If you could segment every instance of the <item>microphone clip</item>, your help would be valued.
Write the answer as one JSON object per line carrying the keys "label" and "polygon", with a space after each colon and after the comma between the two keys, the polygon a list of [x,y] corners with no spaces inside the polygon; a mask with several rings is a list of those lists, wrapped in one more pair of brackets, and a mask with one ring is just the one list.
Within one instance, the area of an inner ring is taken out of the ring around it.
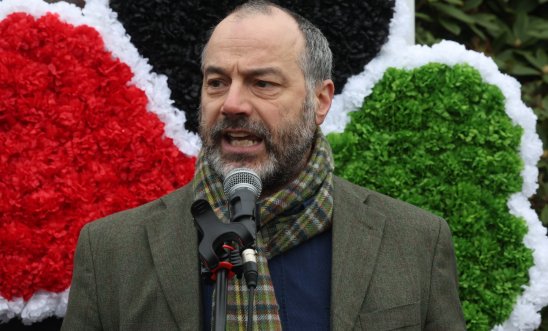
{"label": "microphone clip", "polygon": [[[195,200],[191,207],[191,213],[194,219],[194,223],[199,233],[199,244],[198,248],[201,262],[202,276],[206,279],[215,281],[217,271],[221,268],[226,269],[230,278],[236,275],[239,279],[242,275],[243,263],[241,256],[241,251],[250,248],[254,248],[256,236],[257,217],[243,217],[235,222],[228,223],[224,223],[219,220],[209,203],[205,199]],[[259,215],[255,210],[254,214]]]}

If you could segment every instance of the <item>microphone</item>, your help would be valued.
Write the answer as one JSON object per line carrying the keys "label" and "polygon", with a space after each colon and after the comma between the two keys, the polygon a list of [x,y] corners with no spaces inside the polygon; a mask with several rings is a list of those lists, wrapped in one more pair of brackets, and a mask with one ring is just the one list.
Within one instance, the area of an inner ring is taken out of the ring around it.
{"label": "microphone", "polygon": [[224,244],[228,242],[235,242],[245,249],[254,247],[256,236],[257,226],[256,219],[255,202],[260,194],[262,187],[260,179],[256,173],[251,170],[242,168],[237,168],[228,173],[224,182],[224,188],[229,199],[232,215],[228,224],[219,221],[213,209],[207,200],[203,199],[196,200],[191,207],[191,214],[193,215],[195,225],[199,233],[199,253],[204,267],[210,271],[214,271],[219,265],[219,263],[225,253]]}
{"label": "microphone", "polygon": [[[256,253],[254,247],[254,243],[258,226],[256,206],[256,199],[260,196],[262,189],[262,184],[260,178],[253,170],[246,168],[236,168],[228,173],[223,183],[225,194],[227,196],[231,211],[231,222],[239,222],[243,224],[253,236],[253,248],[248,247],[242,253],[244,275],[248,288],[252,289],[256,288],[258,276],[256,258]],[[250,303],[253,301],[251,295]]]}
{"label": "microphone", "polygon": [[[256,259],[255,242],[257,230],[257,223],[256,200],[260,196],[262,185],[259,176],[250,169],[238,168],[228,173],[223,183],[225,193],[229,200],[229,205],[231,212],[230,223],[220,222],[209,202],[205,199],[197,199],[190,207],[199,236],[199,242],[198,249],[201,262],[201,269],[202,277],[215,281],[216,296],[215,300],[215,330],[224,330],[226,325],[226,308],[227,272],[229,279],[235,275],[241,276],[243,270],[248,290],[248,311],[253,312],[253,293],[257,285],[258,271]],[[248,325],[252,325],[253,313],[248,313]]]}
{"label": "microphone", "polygon": [[257,198],[259,197],[262,190],[262,184],[260,178],[253,170],[246,168],[235,168],[227,174],[223,183],[225,194],[227,196],[231,210],[231,222],[240,222],[246,220],[250,220],[255,221],[255,208]]}

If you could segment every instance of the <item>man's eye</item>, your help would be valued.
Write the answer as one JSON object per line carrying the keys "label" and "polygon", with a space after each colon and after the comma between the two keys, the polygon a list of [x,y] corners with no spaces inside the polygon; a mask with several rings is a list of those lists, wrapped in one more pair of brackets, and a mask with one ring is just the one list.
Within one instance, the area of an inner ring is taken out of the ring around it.
{"label": "man's eye", "polygon": [[222,80],[216,79],[212,79],[207,81],[207,85],[208,87],[217,88],[224,86],[224,84]]}
{"label": "man's eye", "polygon": [[256,86],[260,88],[268,88],[273,86],[273,84],[269,82],[260,80],[256,82]]}

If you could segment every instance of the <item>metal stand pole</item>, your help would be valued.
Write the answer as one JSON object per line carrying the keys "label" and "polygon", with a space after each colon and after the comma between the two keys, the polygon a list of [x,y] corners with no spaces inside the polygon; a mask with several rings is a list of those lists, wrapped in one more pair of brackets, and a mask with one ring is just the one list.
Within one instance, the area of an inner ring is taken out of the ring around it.
{"label": "metal stand pole", "polygon": [[222,268],[217,271],[217,277],[215,287],[215,306],[214,331],[226,331],[226,316],[227,294],[227,285],[226,270]]}

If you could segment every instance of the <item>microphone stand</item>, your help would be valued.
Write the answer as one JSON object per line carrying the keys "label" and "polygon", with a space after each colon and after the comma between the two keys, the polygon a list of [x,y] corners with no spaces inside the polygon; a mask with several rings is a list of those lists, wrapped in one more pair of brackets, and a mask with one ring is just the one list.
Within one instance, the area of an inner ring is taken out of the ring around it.
{"label": "microphone stand", "polygon": [[[235,275],[241,277],[243,270],[243,262],[240,253],[240,248],[250,248],[254,246],[256,234],[254,221],[252,227],[247,221],[228,223],[223,223],[218,219],[209,203],[205,199],[201,199],[194,202],[191,207],[191,212],[194,218],[194,222],[199,234],[200,240],[198,248],[201,262],[201,269],[202,277],[208,281],[215,280],[215,296],[214,331],[226,331],[227,279],[231,278]],[[235,243],[236,248],[229,245],[226,243]]]}
{"label": "microphone stand", "polygon": [[[229,203],[231,212],[230,224],[220,222],[207,200],[201,199],[194,202],[191,207],[191,212],[200,236],[199,245],[199,253],[202,264],[202,275],[216,281],[215,288],[215,314],[214,327],[215,331],[224,331],[226,327],[227,277],[231,278],[236,274],[240,279],[243,271],[250,294],[250,302],[252,302],[253,289],[257,286],[258,275],[255,251],[255,240],[259,222],[256,201],[262,191],[262,185],[259,177],[254,171],[244,168],[235,168],[227,175],[223,182],[223,187]],[[248,330],[252,330],[252,315],[248,315]],[[248,314],[252,314],[251,310]]]}
{"label": "microphone stand", "polygon": [[226,316],[227,294],[227,286],[226,269],[221,269],[217,271],[215,290],[215,304],[214,331],[226,331]]}

